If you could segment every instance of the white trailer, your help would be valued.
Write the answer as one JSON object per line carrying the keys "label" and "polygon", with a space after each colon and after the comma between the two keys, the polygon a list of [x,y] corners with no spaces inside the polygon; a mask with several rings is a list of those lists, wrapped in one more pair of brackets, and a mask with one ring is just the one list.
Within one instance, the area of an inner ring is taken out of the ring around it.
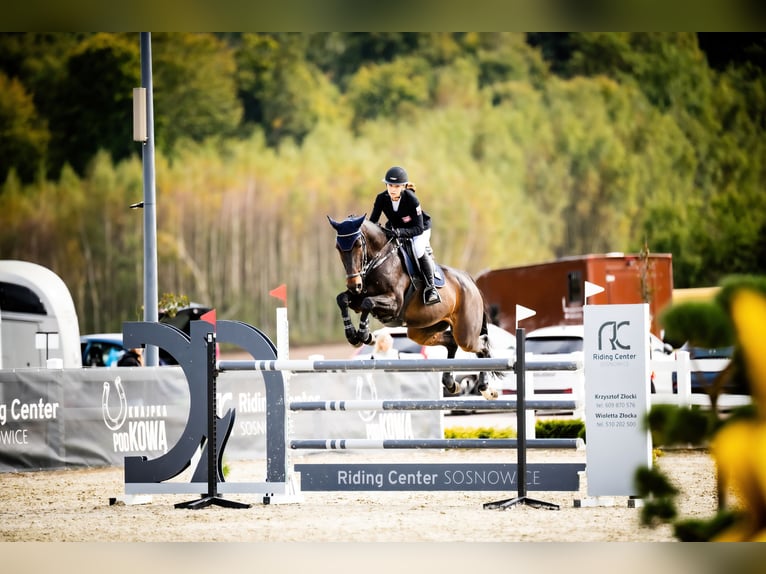
{"label": "white trailer", "polygon": [[49,359],[60,359],[51,363],[66,368],[78,368],[82,366],[80,347],[80,336],[78,319],[69,289],[59,276],[49,269],[31,262],[12,260],[0,260],[0,369],[46,367]]}

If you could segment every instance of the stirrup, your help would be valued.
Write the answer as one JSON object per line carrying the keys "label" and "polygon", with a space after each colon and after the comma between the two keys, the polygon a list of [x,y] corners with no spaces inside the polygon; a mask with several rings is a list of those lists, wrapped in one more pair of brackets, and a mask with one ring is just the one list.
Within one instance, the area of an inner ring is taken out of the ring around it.
{"label": "stirrup", "polygon": [[440,297],[435,287],[430,287],[425,289],[423,298],[424,300],[424,304],[429,305],[435,304],[441,302]]}

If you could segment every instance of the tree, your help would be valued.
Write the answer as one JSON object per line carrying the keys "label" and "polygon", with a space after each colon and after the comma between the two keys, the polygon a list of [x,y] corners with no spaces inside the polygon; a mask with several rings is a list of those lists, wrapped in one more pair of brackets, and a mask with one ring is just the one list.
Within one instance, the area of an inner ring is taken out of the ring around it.
{"label": "tree", "polygon": [[363,121],[381,117],[394,119],[418,108],[425,108],[430,101],[430,87],[431,69],[426,60],[418,57],[406,57],[387,63],[362,67],[350,81],[346,96],[354,114],[353,124],[358,127]]}
{"label": "tree", "polygon": [[242,118],[242,105],[237,96],[235,51],[212,34],[174,34],[153,34],[152,39],[152,49],[155,107],[155,130],[157,147],[170,152],[179,140],[186,138],[199,142],[209,137],[230,137],[235,135]]}
{"label": "tree", "polygon": [[4,181],[10,170],[14,169],[23,181],[28,182],[33,179],[44,159],[50,134],[38,114],[31,96],[17,79],[10,79],[0,71],[0,157],[4,158],[0,166],[0,181]]}
{"label": "tree", "polygon": [[340,118],[342,114],[338,105],[339,95],[337,90],[318,68],[306,60],[307,38],[297,34],[244,34],[242,44],[237,53],[239,94],[245,105],[247,123],[262,125],[269,145],[276,145],[286,137],[301,142],[320,121],[330,121]]}
{"label": "tree", "polygon": [[107,150],[115,160],[123,159],[135,153],[135,144],[132,139],[132,89],[140,84],[140,65],[138,41],[131,41],[127,36],[108,34],[95,34],[84,39],[75,49],[66,61],[66,74],[55,87],[57,105],[49,111],[50,127],[52,135],[50,161],[52,173],[57,173],[66,162],[82,175],[89,161],[99,149]]}

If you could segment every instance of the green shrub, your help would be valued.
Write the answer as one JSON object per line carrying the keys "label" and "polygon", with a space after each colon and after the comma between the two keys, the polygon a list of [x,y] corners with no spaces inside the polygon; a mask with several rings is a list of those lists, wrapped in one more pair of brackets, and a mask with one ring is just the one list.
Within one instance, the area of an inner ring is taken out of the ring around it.
{"label": "green shrub", "polygon": [[585,425],[583,421],[579,419],[550,419],[548,420],[537,420],[535,427],[535,438],[585,438]]}
{"label": "green shrub", "polygon": [[[553,419],[537,422],[535,426],[535,438],[585,438],[585,426],[583,421],[579,419]],[[517,431],[510,427],[501,428],[487,427],[451,427],[444,430],[444,438],[470,439],[474,438],[483,439],[492,438],[496,439],[505,438],[517,438]]]}
{"label": "green shrub", "polygon": [[450,428],[445,428],[444,435],[445,438],[464,439],[474,439],[472,438],[485,439],[490,438],[495,439],[516,438],[516,431],[510,427],[503,428],[485,427],[452,427]]}

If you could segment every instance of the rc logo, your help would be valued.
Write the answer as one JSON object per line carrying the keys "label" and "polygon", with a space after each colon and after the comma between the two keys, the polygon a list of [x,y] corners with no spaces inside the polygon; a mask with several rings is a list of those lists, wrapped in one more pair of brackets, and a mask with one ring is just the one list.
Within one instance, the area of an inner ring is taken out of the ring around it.
{"label": "rc logo", "polygon": [[[623,321],[619,322],[613,321],[602,323],[598,331],[598,351],[609,350],[615,351],[616,349],[629,350],[631,347],[622,343],[619,338],[621,328],[630,325],[630,321]],[[610,346],[608,350],[605,344],[607,341]]]}

